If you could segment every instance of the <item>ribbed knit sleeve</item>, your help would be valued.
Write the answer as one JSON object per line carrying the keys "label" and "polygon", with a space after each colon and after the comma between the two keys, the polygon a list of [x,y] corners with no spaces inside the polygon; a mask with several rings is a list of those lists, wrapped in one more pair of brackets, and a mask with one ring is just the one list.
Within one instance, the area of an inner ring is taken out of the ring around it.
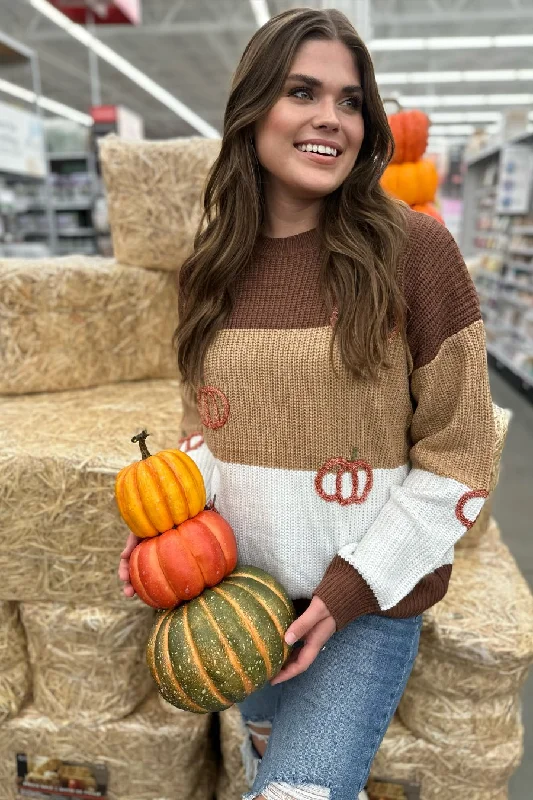
{"label": "ribbed knit sleeve", "polygon": [[340,628],[364,613],[385,613],[391,616],[408,616],[420,613],[442,597],[446,590],[453,560],[454,545],[475,521],[486,499],[489,486],[495,436],[487,367],[485,337],[476,293],[456,243],[444,226],[427,216],[413,212],[410,216],[410,234],[403,265],[405,292],[408,308],[407,336],[412,366],[410,389],[413,402],[409,457],[411,469],[401,485],[391,487],[389,499],[359,542],[343,546],[331,563],[314,593],[325,602]]}
{"label": "ribbed knit sleeve", "polygon": [[[182,416],[180,425],[181,437],[178,446],[180,450],[187,453],[196,463],[202,475],[206,491],[206,496],[208,501],[212,499],[212,493],[211,489],[214,466],[215,462],[212,454],[204,440],[202,424],[198,408],[196,395],[192,387],[183,383],[179,386],[182,406]],[[185,295],[183,276],[181,271],[177,279],[178,287],[178,316],[180,320],[183,312]]]}

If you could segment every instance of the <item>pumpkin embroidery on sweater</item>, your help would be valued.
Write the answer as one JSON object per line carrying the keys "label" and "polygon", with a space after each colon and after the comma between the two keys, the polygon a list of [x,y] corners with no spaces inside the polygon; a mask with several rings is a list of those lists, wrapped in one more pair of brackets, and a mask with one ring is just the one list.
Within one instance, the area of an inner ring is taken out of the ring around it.
{"label": "pumpkin embroidery on sweater", "polygon": [[204,386],[199,389],[197,394],[198,410],[203,425],[212,430],[216,430],[224,426],[229,419],[230,407],[228,399],[224,393],[218,388],[210,386]]}
{"label": "pumpkin embroidery on sweater", "polygon": [[[371,466],[368,462],[357,458],[358,452],[354,448],[351,460],[343,457],[335,457],[325,462],[319,470],[315,478],[315,489],[319,496],[327,502],[337,502],[342,506],[364,503],[368,497],[373,485],[373,471]],[[324,488],[324,478],[329,473],[336,474],[335,483],[335,492],[328,494]],[[351,476],[352,491],[348,497],[343,496],[342,480],[345,473]],[[363,489],[359,493],[359,471],[365,472],[365,483]]]}
{"label": "pumpkin embroidery on sweater", "polygon": [[472,499],[477,498],[482,498],[486,499],[488,496],[488,492],[482,490],[468,491],[461,497],[457,504],[455,511],[456,516],[460,523],[469,529],[473,526],[476,520],[469,520],[464,514],[464,509],[467,502]]}

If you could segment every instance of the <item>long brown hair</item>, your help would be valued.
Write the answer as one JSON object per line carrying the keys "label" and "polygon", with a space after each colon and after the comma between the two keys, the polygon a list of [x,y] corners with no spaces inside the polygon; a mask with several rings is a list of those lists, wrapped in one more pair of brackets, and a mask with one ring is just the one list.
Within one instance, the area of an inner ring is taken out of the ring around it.
{"label": "long brown hair", "polygon": [[286,11],[270,19],[250,39],[234,75],[225,113],[221,150],[207,177],[202,218],[196,233],[193,252],[180,269],[180,318],[173,340],[178,352],[178,366],[183,380],[194,387],[203,381],[203,360],[208,346],[231,312],[236,282],[250,261],[254,244],[264,220],[264,197],[261,171],[252,140],[254,123],[265,115],[277,101],[299,46],[310,39],[339,40],[351,50],[359,68],[364,96],[362,111],[365,131],[357,161],[342,185],[322,200],[318,227],[322,248],[321,286],[328,309],[338,312],[330,352],[337,340],[342,363],[355,375],[375,375],[379,367],[387,366],[387,341],[394,323],[404,336],[405,309],[397,270],[405,227],[401,205],[386,195],[378,182],[393,153],[394,143],[379,93],[369,52],[346,16],[336,9],[320,10],[302,8]]}

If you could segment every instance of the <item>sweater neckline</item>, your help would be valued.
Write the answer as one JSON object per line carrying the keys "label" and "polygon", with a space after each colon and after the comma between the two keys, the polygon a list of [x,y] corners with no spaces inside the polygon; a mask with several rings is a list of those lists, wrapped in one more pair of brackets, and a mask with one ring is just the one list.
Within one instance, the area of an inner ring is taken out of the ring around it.
{"label": "sweater neckline", "polygon": [[319,241],[319,237],[318,228],[316,227],[304,232],[286,237],[268,237],[261,233],[257,237],[256,243],[262,254],[277,257],[285,255],[292,255],[304,251],[317,249]]}

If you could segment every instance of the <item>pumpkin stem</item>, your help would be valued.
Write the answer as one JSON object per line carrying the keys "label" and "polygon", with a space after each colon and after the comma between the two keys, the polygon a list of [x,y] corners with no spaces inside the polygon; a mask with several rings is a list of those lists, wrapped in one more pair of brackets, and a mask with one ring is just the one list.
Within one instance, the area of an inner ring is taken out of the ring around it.
{"label": "pumpkin stem", "polygon": [[358,457],[358,450],[357,448],[353,448],[351,457],[351,461],[356,461]]}
{"label": "pumpkin stem", "polygon": [[205,504],[204,510],[210,510],[215,511],[217,514],[218,512],[216,508],[215,509],[216,494],[212,497],[214,498]]}
{"label": "pumpkin stem", "polygon": [[150,457],[150,453],[147,448],[145,440],[150,434],[145,430],[144,430],[132,438],[130,442],[134,443],[138,442],[141,450],[142,458],[144,460]]}

